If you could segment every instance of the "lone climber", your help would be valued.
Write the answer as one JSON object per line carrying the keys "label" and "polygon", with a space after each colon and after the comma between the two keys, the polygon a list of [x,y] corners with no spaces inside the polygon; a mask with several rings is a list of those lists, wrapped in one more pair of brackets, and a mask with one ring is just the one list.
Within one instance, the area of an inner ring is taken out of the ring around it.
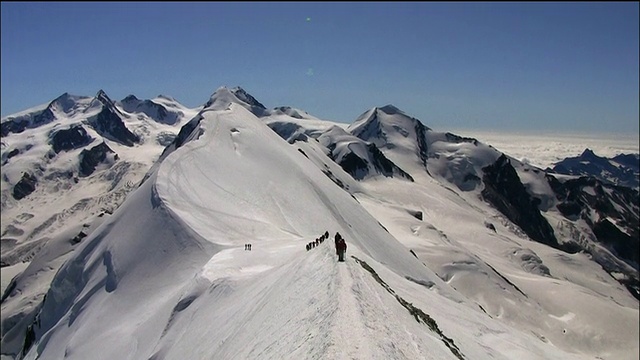
{"label": "lone climber", "polygon": [[336,246],[336,248],[338,256],[338,261],[343,262],[345,261],[344,258],[345,253],[347,249],[347,245],[344,239],[342,238],[340,238],[337,243]]}

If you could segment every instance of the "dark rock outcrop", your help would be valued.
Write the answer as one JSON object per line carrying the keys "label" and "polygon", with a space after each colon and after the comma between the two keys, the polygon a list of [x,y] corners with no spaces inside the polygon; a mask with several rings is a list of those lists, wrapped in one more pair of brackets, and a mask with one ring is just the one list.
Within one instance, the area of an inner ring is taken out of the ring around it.
{"label": "dark rock outcrop", "polygon": [[[639,210],[640,206],[639,193],[635,190],[627,187],[608,184],[593,177],[581,177],[561,182],[551,175],[546,175],[547,181],[554,192],[558,201],[557,209],[566,217],[571,220],[583,219],[592,230],[598,241],[613,252],[620,258],[636,268],[640,262],[640,217]],[[615,225],[609,219],[616,221]]]}
{"label": "dark rock outcrop", "polygon": [[268,115],[268,111],[266,111],[266,107],[251,95],[244,90],[240,86],[235,88],[231,89],[231,92],[240,100],[244,102],[249,105],[250,109],[249,110],[255,115],[259,117],[263,116]]}
{"label": "dark rock outcrop", "polygon": [[418,146],[418,154],[417,154],[421,161],[425,169],[428,173],[427,163],[428,157],[428,147],[426,137],[426,132],[430,129],[418,121],[416,121],[415,127],[417,144]]}
{"label": "dark rock outcrop", "polygon": [[35,176],[27,172],[25,172],[22,177],[20,181],[14,186],[12,191],[12,195],[17,201],[27,196],[32,193],[36,189],[37,179]]}
{"label": "dark rock outcrop", "polygon": [[615,225],[607,219],[602,220],[594,223],[592,229],[598,240],[607,245],[611,249],[613,249],[615,254],[621,258],[630,260],[636,264],[639,262],[640,250],[640,246],[637,236],[633,237],[623,232]]}
{"label": "dark rock outcrop", "polygon": [[368,173],[368,162],[352,152],[351,152],[342,157],[341,161],[338,163],[342,168],[344,170],[357,180],[360,180],[365,177],[365,174]]}
{"label": "dark rock outcrop", "polygon": [[478,145],[478,140],[474,138],[464,137],[449,132],[445,133],[445,137],[449,143],[461,143],[465,142],[475,144],[473,145]]}
{"label": "dark rock outcrop", "polygon": [[174,140],[173,143],[176,149],[180,147],[187,142],[189,138],[193,135],[194,130],[198,129],[201,119],[202,121],[202,115],[196,117],[183,126],[178,134]]}
{"label": "dark rock outcrop", "polygon": [[298,139],[300,134],[303,134],[304,129],[299,125],[294,123],[282,122],[272,122],[267,125],[282,138],[290,143],[294,143]]}
{"label": "dark rock outcrop", "polygon": [[368,158],[364,159],[352,151],[344,155],[341,159],[337,161],[333,151],[337,145],[333,144],[329,147],[332,152],[331,155],[332,160],[336,161],[340,166],[356,180],[361,180],[371,174],[372,170],[379,174],[389,177],[399,176],[413,182],[414,180],[411,175],[401,169],[390,160],[379,150],[375,144],[369,142],[366,147]]}
{"label": "dark rock outcrop", "polygon": [[29,128],[35,128],[55,120],[55,116],[49,105],[48,107],[39,112],[21,116],[11,119],[0,124],[0,131],[2,138],[12,133],[20,133]]}
{"label": "dark rock outcrop", "polygon": [[120,103],[125,111],[131,113],[141,113],[145,114],[152,119],[158,122],[165,124],[172,125],[178,122],[179,118],[178,113],[169,111],[162,105],[151,100],[141,100],[133,95],[129,95],[120,102]]}
{"label": "dark rock outcrop", "polygon": [[629,168],[636,171],[636,172],[640,170],[640,155],[638,154],[620,154],[613,157],[612,160]]}
{"label": "dark rock outcrop", "polygon": [[372,165],[382,174],[387,177],[391,177],[396,174],[413,182],[415,180],[408,173],[404,171],[396,165],[390,160],[373,144],[368,144],[367,148],[370,153],[372,157]]}
{"label": "dark rock outcrop", "polygon": [[71,110],[77,105],[77,101],[83,98],[64,93],[52,101],[42,110],[32,112],[16,116],[11,116],[0,125],[1,130],[0,132],[2,137],[6,136],[10,133],[20,133],[27,129],[40,127],[57,119],[54,113],[54,109],[66,113]]}
{"label": "dark rock outcrop", "polygon": [[[306,117],[301,114],[300,114],[299,110],[292,108],[288,106],[281,106],[273,109],[276,114],[281,113],[281,114],[285,114],[294,118],[299,119],[303,119]],[[306,115],[309,115],[305,112],[302,112]]]}
{"label": "dark rock outcrop", "polygon": [[421,221],[423,220],[423,212],[418,210],[407,210],[408,213],[417,219]]}
{"label": "dark rock outcrop", "polygon": [[101,112],[90,120],[90,123],[95,130],[102,136],[108,139],[119,143],[126,146],[132,146],[136,143],[140,143],[140,138],[129,130],[125,125],[123,121],[123,115],[117,109],[112,102],[104,92],[100,90],[95,98],[103,105]]}
{"label": "dark rock outcrop", "polygon": [[2,153],[2,157],[1,164],[4,165],[8,163],[9,159],[20,154],[22,149],[16,148],[13,149],[4,153]]}
{"label": "dark rock outcrop", "polygon": [[[172,142],[167,146],[165,148],[160,156],[160,161],[174,151],[182,146],[187,142],[191,140],[196,139],[205,132],[199,125],[203,118],[202,114],[199,114],[184,125],[182,127],[177,136],[175,136]],[[141,182],[141,184],[145,182],[148,177],[150,173],[147,173]]]}
{"label": "dark rock outcrop", "polygon": [[[363,124],[351,130],[351,134],[365,141],[375,141],[379,145],[387,145],[387,136],[383,131],[381,123],[377,113],[379,109],[377,107],[372,110],[368,117],[363,123]],[[365,114],[360,116],[364,116]]]}
{"label": "dark rock outcrop", "polygon": [[19,154],[20,153],[19,149],[14,149],[7,154],[7,158],[10,158]]}
{"label": "dark rock outcrop", "polygon": [[[353,135],[365,141],[373,143],[380,149],[393,149],[399,144],[394,144],[391,140],[396,133],[405,138],[410,136],[412,128],[415,132],[416,154],[423,165],[427,173],[429,173],[427,168],[428,152],[427,132],[432,130],[424,125],[417,119],[407,115],[396,107],[392,105],[387,105],[380,108],[376,107],[362,114],[356,121],[357,126],[350,126],[348,131]],[[393,116],[392,121],[385,120],[387,116]]]}
{"label": "dark rock outcrop", "polygon": [[80,176],[88,176],[92,174],[95,170],[98,164],[102,163],[106,158],[108,153],[114,153],[114,151],[107,146],[105,142],[93,147],[89,150],[83,150],[79,156],[80,160],[79,171]]}
{"label": "dark rock outcrop", "polygon": [[521,181],[516,171],[510,163],[508,158],[504,154],[499,157],[495,163],[483,168],[483,180],[485,187],[481,194],[485,201],[487,201],[510,220],[517,225],[532,239],[541,243],[557,248],[559,248],[553,229],[547,221],[541,214],[538,208],[538,204],[539,200],[532,198]]}
{"label": "dark rock outcrop", "polygon": [[79,148],[90,144],[93,140],[88,134],[86,130],[80,125],[75,125],[67,129],[58,130],[51,135],[50,142],[55,153],[58,153],[62,151],[66,151]]}

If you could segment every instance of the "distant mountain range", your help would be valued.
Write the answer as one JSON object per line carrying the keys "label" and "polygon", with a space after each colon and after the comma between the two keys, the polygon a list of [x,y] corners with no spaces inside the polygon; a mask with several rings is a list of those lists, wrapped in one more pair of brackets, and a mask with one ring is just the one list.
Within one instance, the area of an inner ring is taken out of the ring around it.
{"label": "distant mountain range", "polygon": [[574,157],[569,157],[555,164],[552,169],[547,169],[547,171],[559,174],[595,177],[601,181],[611,184],[629,187],[638,190],[640,187],[640,159],[639,154],[621,154],[617,155],[612,158],[601,157],[597,155],[591,150],[587,148],[581,155]]}
{"label": "distant mountain range", "polygon": [[[520,161],[477,139],[435,131],[391,104],[366,110],[351,125],[320,119],[292,106],[269,109],[243,89],[221,87],[201,106],[189,109],[167,95],[144,100],[131,95],[115,102],[101,90],[94,97],[63,94],[51,102],[1,119],[2,180],[1,189],[2,222],[0,263],[5,273],[15,274],[2,294],[1,353],[10,358],[184,359],[189,358],[418,358],[429,356],[454,359],[491,358],[637,358],[640,236],[637,154],[604,159],[587,150],[578,158],[568,158],[545,170]],[[310,250],[304,248],[326,231],[347,238],[347,262],[337,264],[331,240]],[[353,336],[359,348],[346,348],[345,337]]]}

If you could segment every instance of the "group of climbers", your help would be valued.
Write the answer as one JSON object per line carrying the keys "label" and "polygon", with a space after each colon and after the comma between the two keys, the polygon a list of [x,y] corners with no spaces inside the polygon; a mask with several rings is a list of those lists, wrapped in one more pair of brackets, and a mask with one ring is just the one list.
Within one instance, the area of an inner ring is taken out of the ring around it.
{"label": "group of climbers", "polygon": [[[345,239],[337,231],[334,238],[335,242],[336,255],[338,256],[338,261],[343,262],[345,261],[344,256],[347,249],[347,245]],[[329,238],[329,234],[327,230],[320,237],[311,242],[306,245],[306,250],[308,251],[314,248]]]}
{"label": "group of climbers", "polygon": [[[345,239],[337,231],[334,238],[335,244],[336,253],[339,262],[345,262],[344,256],[347,249],[347,245]],[[308,251],[322,243],[329,238],[329,232],[325,231],[320,237],[311,242],[306,245],[306,250]],[[251,247],[252,247],[250,243],[246,243],[244,247],[244,251],[251,251]]]}
{"label": "group of climbers", "polygon": [[308,251],[313,248],[314,248],[324,241],[326,239],[330,236],[329,235],[328,231],[324,231],[326,232],[323,234],[318,238],[311,242],[306,245],[306,250]]}

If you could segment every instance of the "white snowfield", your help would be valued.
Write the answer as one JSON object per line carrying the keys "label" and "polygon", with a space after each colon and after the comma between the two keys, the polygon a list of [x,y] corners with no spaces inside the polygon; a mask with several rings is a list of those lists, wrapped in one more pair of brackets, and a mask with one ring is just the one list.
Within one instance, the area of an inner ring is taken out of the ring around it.
{"label": "white snowfield", "polygon": [[[54,278],[34,330],[37,339],[24,359],[519,359],[638,359],[638,301],[597,265],[582,254],[569,255],[521,237],[472,192],[459,192],[444,186],[406,158],[391,159],[417,179],[414,183],[394,178],[375,177],[358,184],[324,154],[322,145],[314,139],[289,145],[223,87],[214,94],[189,142],[168,154],[114,214],[81,243]],[[345,238],[348,246],[346,262],[337,262],[333,241],[337,231]],[[330,238],[308,251],[304,246],[327,231]],[[323,170],[327,170],[351,190],[338,187]],[[430,169],[442,177],[457,176],[435,167]],[[485,154],[462,167],[480,166]],[[462,146],[450,150],[452,158],[468,149]],[[485,228],[486,220],[496,226],[496,233]],[[551,276],[541,274],[541,263],[549,269]],[[416,211],[422,211],[422,221],[410,213]]]}

